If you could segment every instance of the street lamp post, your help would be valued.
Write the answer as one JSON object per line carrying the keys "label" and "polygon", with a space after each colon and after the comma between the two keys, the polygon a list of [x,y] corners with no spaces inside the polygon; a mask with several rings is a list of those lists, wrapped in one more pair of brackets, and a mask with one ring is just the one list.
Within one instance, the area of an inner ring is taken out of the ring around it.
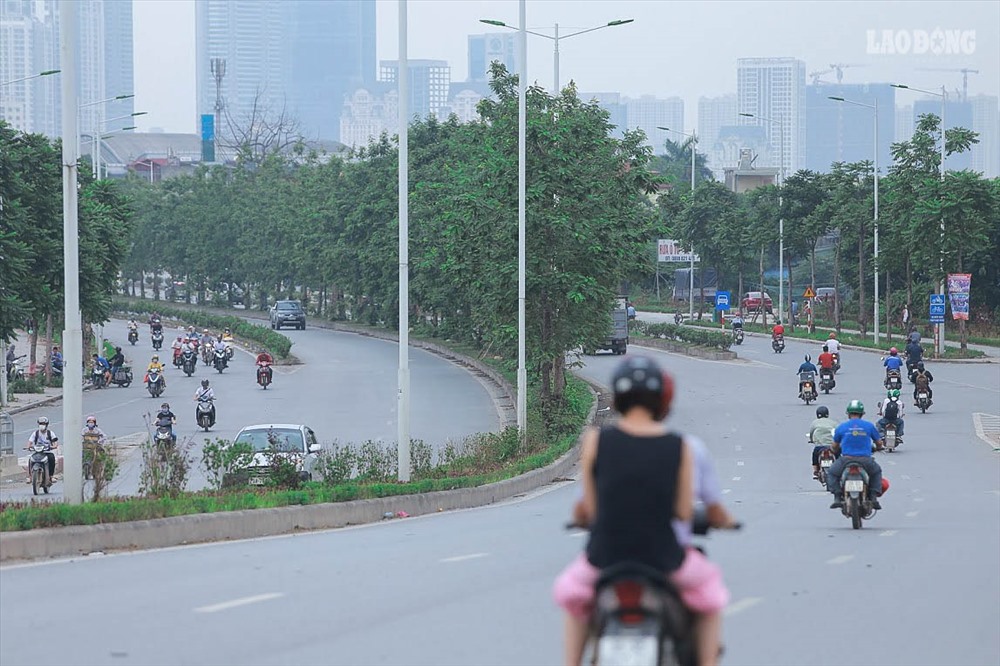
{"label": "street lamp post", "polygon": [[397,421],[397,479],[401,482],[410,481],[410,380],[408,340],[409,318],[408,285],[408,160],[409,83],[407,31],[407,0],[399,0],[398,5],[398,102],[398,135],[399,139],[398,170],[398,257],[399,264],[398,283],[399,351]]}
{"label": "street lamp post", "polygon": [[[784,317],[784,291],[783,287],[784,279],[784,242],[783,219],[783,187],[785,176],[785,148],[784,139],[785,135],[783,119],[775,120],[754,114],[748,113],[739,113],[740,116],[758,119],[778,125],[780,137],[780,164],[778,190],[779,194],[779,290],[779,317]],[[762,293],[761,297],[763,305],[764,299]]]}
{"label": "street lamp post", "polygon": [[[553,94],[558,95],[560,91],[560,59],[559,42],[564,39],[606,28],[624,25],[633,22],[635,19],[618,19],[598,26],[582,30],[565,35],[559,35],[559,25],[557,22],[554,27],[554,36],[528,30],[523,30],[525,33],[545,38],[553,41],[554,45],[553,68],[554,66],[554,87]],[[517,27],[508,25],[502,21],[486,19],[481,19],[480,22],[490,25],[518,30]]]}
{"label": "street lamp post", "polygon": [[[695,187],[696,153],[695,147],[698,142],[697,136],[673,129],[667,127],[657,126],[657,129],[676,133],[691,139],[691,151],[692,155],[691,170],[691,190],[693,198]],[[694,271],[695,273],[694,258],[694,247],[690,248],[689,289],[689,321],[693,319]]]}
{"label": "street lamp post", "polygon": [[7,81],[0,82],[0,87],[33,79],[46,76],[57,74],[61,72],[58,68],[53,70],[46,70],[36,74]]}
{"label": "street lamp post", "polygon": [[[101,136],[99,132],[95,132],[92,137],[93,141],[92,164],[92,174],[95,179],[101,178],[100,155],[100,142],[109,135]],[[99,126],[108,123],[124,119],[147,115],[147,112],[136,112],[105,120],[99,121]],[[124,131],[135,129],[135,126],[130,126],[121,129]]]}
{"label": "street lamp post", "polygon": [[880,341],[880,294],[879,271],[879,177],[878,154],[879,149],[878,132],[878,97],[873,105],[845,99],[841,97],[829,96],[829,99],[840,102],[870,109],[874,111],[874,209],[873,213],[874,225],[874,341],[877,345]]}
{"label": "street lamp post", "polygon": [[[91,106],[99,105],[110,102],[134,98],[134,94],[123,94],[77,105],[78,111]],[[79,115],[77,124],[78,130],[76,152],[78,157],[82,154],[81,149],[81,142],[82,136],[79,132]],[[96,133],[101,133],[100,120],[96,122],[97,126],[93,131]]]}
{"label": "street lamp post", "polygon": [[[940,133],[941,137],[939,174],[942,186],[945,178],[946,142],[945,117],[947,94],[945,86],[941,85],[941,92],[925,90],[901,84],[891,84],[891,87],[915,91],[941,98],[941,104]],[[945,293],[945,277],[943,261],[944,257],[944,238],[945,228],[943,214],[940,225],[940,242],[939,267],[940,277],[938,293],[943,297]],[[945,325],[942,321],[937,327],[937,352],[939,356],[943,356],[945,349]]]}

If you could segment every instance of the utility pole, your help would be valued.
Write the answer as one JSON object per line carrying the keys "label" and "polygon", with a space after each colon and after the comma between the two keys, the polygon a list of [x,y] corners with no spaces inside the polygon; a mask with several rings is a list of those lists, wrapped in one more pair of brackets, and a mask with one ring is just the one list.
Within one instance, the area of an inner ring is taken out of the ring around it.
{"label": "utility pole", "polygon": [[219,154],[220,143],[219,138],[222,126],[221,124],[224,105],[222,94],[222,84],[226,71],[226,58],[216,57],[211,59],[211,71],[215,80],[216,88],[216,96],[214,108],[215,116],[215,123],[214,138],[215,144],[216,162],[220,161]]}

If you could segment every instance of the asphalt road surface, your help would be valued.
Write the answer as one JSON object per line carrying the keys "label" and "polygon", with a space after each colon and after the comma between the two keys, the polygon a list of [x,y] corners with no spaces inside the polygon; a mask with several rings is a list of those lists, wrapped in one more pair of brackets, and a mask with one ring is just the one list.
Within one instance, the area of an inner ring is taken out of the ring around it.
{"label": "asphalt road surface", "polygon": [[[551,581],[584,544],[582,536],[561,529],[579,487],[570,481],[509,504],[348,529],[255,540],[0,568],[0,661],[4,664],[559,664],[561,619],[550,598]],[[895,453],[878,455],[892,486],[882,501],[884,510],[857,532],[841,514],[828,508],[831,499],[813,479],[804,434],[816,410],[797,399],[796,369],[809,346],[791,340],[782,356],[771,353],[766,338],[750,337],[735,362],[706,361],[632,347],[629,352],[655,355],[676,375],[678,386],[672,424],[705,438],[723,480],[728,504],[746,526],[742,532],[713,535],[706,544],[711,557],[723,566],[733,600],[725,617],[726,665],[842,664],[996,666],[1000,655],[1000,458],[975,432],[973,413],[998,413],[1000,370],[996,365],[932,365],[936,402],[927,414],[907,412],[905,444]],[[880,396],[882,372],[877,355],[847,351],[835,393],[820,400],[839,418],[850,398],[861,398],[871,410]],[[588,357],[584,374],[605,382],[619,356]],[[54,618],[41,650],[35,640],[40,618]]]}
{"label": "asphalt road surface", "polygon": [[[189,437],[197,461],[206,438],[232,438],[246,425],[266,423],[304,423],[312,428],[323,445],[335,441],[359,444],[369,439],[393,444],[397,438],[396,402],[398,350],[397,343],[316,328],[282,331],[294,341],[294,353],[304,363],[292,366],[274,366],[274,381],[265,392],[256,383],[254,356],[240,349],[223,374],[199,361],[195,374],[188,378],[180,369],[172,367],[170,343],[177,335],[170,330],[159,358],[167,365],[165,394],[154,400],[141,382],[152,352],[147,326],[140,326],[140,340],[134,347],[126,343],[126,323],[115,320],[105,327],[105,337],[120,344],[133,371],[134,381],[128,388],[112,387],[84,392],[84,413],[95,414],[106,434],[132,444],[147,435],[147,419],[153,417],[162,402],[168,402],[178,418],[177,431],[179,441]],[[450,440],[456,442],[473,433],[498,430],[500,421],[496,406],[484,385],[466,370],[425,351],[411,348],[411,438],[423,440],[438,448]],[[15,414],[15,450],[24,445],[40,415],[48,416],[57,435],[63,439],[61,403]],[[134,494],[138,488],[141,456],[136,447],[121,448],[121,472],[109,487],[113,494]],[[203,379],[209,379],[216,395],[217,424],[207,433],[196,427],[194,394]],[[4,484],[0,491],[0,499],[31,497],[31,486],[21,482]],[[187,487],[198,490],[207,483],[196,461]],[[52,487],[51,498],[62,499],[62,482]]]}

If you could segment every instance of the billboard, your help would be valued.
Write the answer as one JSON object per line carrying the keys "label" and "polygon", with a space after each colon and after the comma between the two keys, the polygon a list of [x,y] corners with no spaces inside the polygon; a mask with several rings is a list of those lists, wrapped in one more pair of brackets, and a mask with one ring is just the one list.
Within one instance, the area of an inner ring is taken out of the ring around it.
{"label": "billboard", "polygon": [[657,243],[657,262],[672,263],[677,262],[690,263],[692,260],[696,263],[700,261],[699,256],[689,251],[682,251],[679,241],[664,239],[660,239]]}

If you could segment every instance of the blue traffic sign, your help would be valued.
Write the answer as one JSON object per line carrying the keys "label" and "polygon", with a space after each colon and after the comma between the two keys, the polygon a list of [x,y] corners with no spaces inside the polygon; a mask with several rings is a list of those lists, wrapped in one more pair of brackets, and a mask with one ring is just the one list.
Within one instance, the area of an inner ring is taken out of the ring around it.
{"label": "blue traffic sign", "polygon": [[730,292],[726,291],[717,291],[716,294],[715,305],[715,309],[719,311],[730,310]]}
{"label": "blue traffic sign", "polygon": [[930,294],[930,304],[932,307],[936,305],[944,306],[946,302],[944,294]]}
{"label": "blue traffic sign", "polygon": [[945,316],[942,314],[932,314],[929,319],[930,324],[941,324],[945,323]]}
{"label": "blue traffic sign", "polygon": [[929,319],[931,324],[943,324],[945,320],[946,308],[945,294],[930,294],[929,299]]}

